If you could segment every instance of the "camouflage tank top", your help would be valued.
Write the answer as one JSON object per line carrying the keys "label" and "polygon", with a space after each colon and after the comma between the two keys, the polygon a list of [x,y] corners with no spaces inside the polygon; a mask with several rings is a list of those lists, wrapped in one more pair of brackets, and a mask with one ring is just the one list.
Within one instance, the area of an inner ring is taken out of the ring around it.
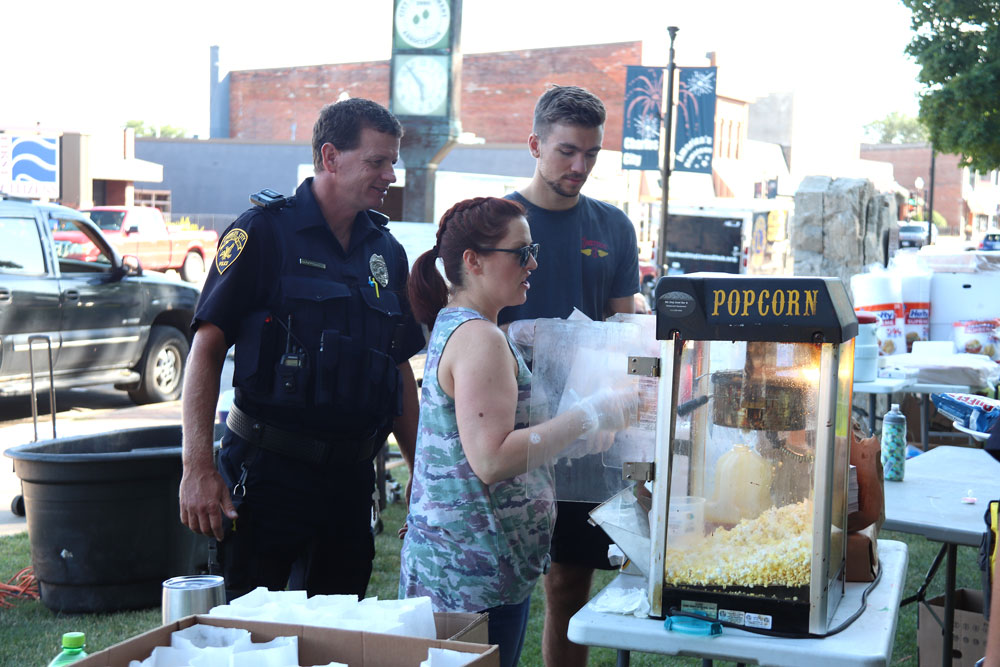
{"label": "camouflage tank top", "polygon": [[[454,400],[443,391],[438,382],[438,362],[450,336],[461,324],[474,319],[485,319],[478,312],[463,308],[447,308],[440,311],[431,334],[423,378],[413,480],[407,532],[402,549],[399,597],[429,596],[436,611],[473,612],[504,604],[518,604],[527,598],[547,563],[555,509],[551,471],[545,466],[491,485],[484,484],[473,472],[459,440]],[[528,426],[528,404],[531,374],[513,344],[509,345],[518,365],[518,397],[515,428]]]}

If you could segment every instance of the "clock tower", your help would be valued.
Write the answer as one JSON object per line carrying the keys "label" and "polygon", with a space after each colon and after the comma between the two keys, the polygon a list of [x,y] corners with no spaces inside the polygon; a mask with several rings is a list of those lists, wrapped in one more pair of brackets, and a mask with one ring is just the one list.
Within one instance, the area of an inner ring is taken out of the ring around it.
{"label": "clock tower", "polygon": [[434,216],[435,177],[438,165],[454,145],[460,133],[459,108],[461,60],[460,40],[461,16],[461,0],[394,0],[394,11],[390,87],[390,109],[399,119],[405,129],[400,151],[407,170],[403,201],[403,220],[436,223]]}

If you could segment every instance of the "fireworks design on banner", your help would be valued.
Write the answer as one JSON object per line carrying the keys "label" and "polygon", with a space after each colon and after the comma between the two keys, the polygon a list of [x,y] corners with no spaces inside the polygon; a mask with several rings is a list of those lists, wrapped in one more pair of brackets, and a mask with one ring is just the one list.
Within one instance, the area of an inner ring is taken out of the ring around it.
{"label": "fireworks design on banner", "polygon": [[632,125],[637,136],[643,139],[658,139],[660,135],[660,110],[662,106],[663,70],[650,68],[648,73],[638,76],[630,81],[626,93],[626,116],[632,118]]}
{"label": "fireworks design on banner", "polygon": [[661,128],[661,111],[663,98],[663,70],[659,68],[634,66],[628,66],[626,78],[622,157],[622,169],[657,169]]}
{"label": "fireworks design on banner", "polygon": [[681,68],[679,76],[678,115],[675,170],[710,174],[714,143],[714,121],[716,101],[715,86],[716,88],[716,67]]}
{"label": "fireworks design on banner", "polygon": [[714,95],[715,91],[715,72],[705,72],[695,71],[691,76],[688,82],[688,89],[691,95],[696,97],[710,94]]}

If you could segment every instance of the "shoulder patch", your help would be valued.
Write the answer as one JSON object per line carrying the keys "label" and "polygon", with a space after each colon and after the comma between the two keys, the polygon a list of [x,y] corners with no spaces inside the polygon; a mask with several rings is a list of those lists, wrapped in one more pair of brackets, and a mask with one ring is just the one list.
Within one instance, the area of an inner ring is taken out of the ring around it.
{"label": "shoulder patch", "polygon": [[237,228],[229,231],[219,243],[215,262],[217,270],[221,274],[234,263],[241,253],[248,239],[247,231]]}

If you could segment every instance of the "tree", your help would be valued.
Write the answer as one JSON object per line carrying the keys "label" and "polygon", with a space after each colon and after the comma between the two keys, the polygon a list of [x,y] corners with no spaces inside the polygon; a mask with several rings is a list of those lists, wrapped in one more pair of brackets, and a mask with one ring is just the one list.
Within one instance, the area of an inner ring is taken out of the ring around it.
{"label": "tree", "polygon": [[1000,4],[995,0],[902,0],[912,13],[912,26],[915,36],[906,50],[921,66],[919,80],[927,86],[920,97],[920,119],[928,129],[933,146],[937,151],[962,155],[962,164],[984,173],[1000,167],[1000,26]]}
{"label": "tree", "polygon": [[864,127],[866,136],[872,143],[919,143],[928,141],[928,135],[926,129],[919,119],[897,112],[892,112],[882,119],[871,122]]}
{"label": "tree", "polygon": [[158,127],[146,124],[143,120],[130,120],[126,122],[126,128],[131,128],[135,130],[135,137],[183,138],[188,133],[183,129],[168,125]]}

